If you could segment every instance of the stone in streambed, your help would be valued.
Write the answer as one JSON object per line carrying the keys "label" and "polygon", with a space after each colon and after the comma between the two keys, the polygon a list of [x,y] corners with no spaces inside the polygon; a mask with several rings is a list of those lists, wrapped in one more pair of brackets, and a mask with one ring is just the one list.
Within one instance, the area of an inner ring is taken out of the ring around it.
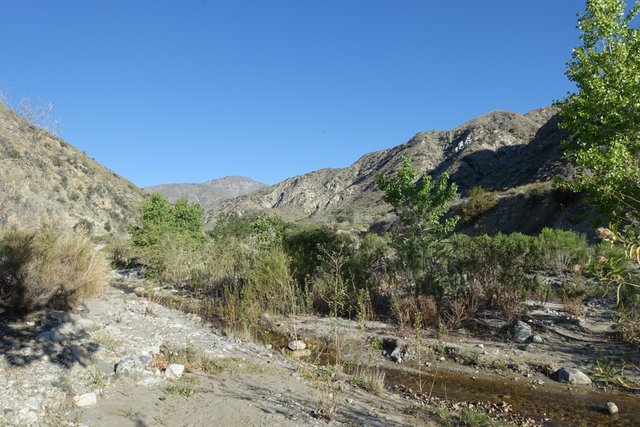
{"label": "stone in streambed", "polygon": [[304,341],[300,340],[293,340],[288,343],[288,348],[292,351],[298,351],[305,350],[306,348],[306,344]]}
{"label": "stone in streambed", "polygon": [[587,385],[592,383],[591,379],[585,374],[581,371],[575,368],[562,368],[555,372],[553,376],[557,381],[574,385]]}

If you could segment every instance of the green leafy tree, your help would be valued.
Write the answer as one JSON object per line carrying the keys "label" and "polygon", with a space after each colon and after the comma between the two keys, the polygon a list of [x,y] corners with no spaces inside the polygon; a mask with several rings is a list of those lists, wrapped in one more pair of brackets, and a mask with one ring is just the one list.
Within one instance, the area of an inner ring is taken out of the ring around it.
{"label": "green leafy tree", "polygon": [[431,247],[452,233],[458,220],[456,216],[444,219],[457,192],[457,185],[449,182],[449,176],[445,173],[437,180],[433,180],[431,176],[426,173],[420,180],[418,170],[412,164],[410,158],[404,156],[400,168],[395,176],[388,178],[378,175],[376,179],[377,185],[385,194],[383,200],[393,206],[396,213],[403,223],[407,225],[407,232],[402,235],[397,247],[401,255],[414,270],[416,282],[425,278],[428,268],[428,252]]}
{"label": "green leafy tree", "polygon": [[[605,214],[610,216],[613,222],[613,231],[606,229],[599,230],[611,242],[625,247],[627,257],[640,262],[636,248],[640,247],[640,112],[640,32],[637,19],[640,12],[640,4],[634,1],[632,7],[622,0],[588,0],[585,12],[579,16],[578,25],[582,45],[573,50],[573,59],[568,63],[567,76],[577,85],[577,91],[560,103],[561,126],[569,132],[570,136],[564,143],[565,152],[577,165],[577,175],[569,185],[575,189],[586,190],[592,202]],[[622,286],[632,294],[631,300],[638,302],[637,274],[624,265],[623,271],[630,274],[631,281],[621,274],[605,274],[602,278],[605,283],[616,283],[619,303]],[[616,225],[622,222],[628,224],[618,233]]]}
{"label": "green leafy tree", "polygon": [[640,11],[640,4],[635,4],[629,8],[623,0],[587,0],[585,13],[579,15],[578,26],[582,45],[573,50],[572,60],[568,64],[566,75],[577,85],[577,91],[560,103],[561,126],[569,132],[570,136],[564,143],[565,152],[577,165],[577,174],[569,185],[575,190],[586,190],[595,205],[615,220],[625,218],[637,221],[640,217],[640,32],[635,19]]}
{"label": "green leafy tree", "polygon": [[171,233],[180,233],[192,238],[200,239],[204,236],[202,231],[204,210],[198,203],[189,203],[183,199],[179,200],[172,206],[168,200],[162,195],[158,193],[154,193],[144,201],[141,207],[141,218],[142,226],[138,226],[130,228],[130,232],[134,245],[140,247],[157,245],[168,237]]}

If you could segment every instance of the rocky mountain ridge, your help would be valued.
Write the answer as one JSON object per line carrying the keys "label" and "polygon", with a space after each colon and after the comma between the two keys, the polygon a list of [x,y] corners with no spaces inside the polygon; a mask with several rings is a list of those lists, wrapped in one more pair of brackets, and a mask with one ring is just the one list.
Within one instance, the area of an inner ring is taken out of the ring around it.
{"label": "rocky mountain ridge", "polygon": [[494,111],[466,123],[452,130],[420,132],[405,144],[364,155],[349,167],[337,169],[322,169],[300,176],[290,178],[272,186],[263,188],[253,193],[223,202],[207,213],[207,222],[213,225],[219,215],[237,214],[242,215],[265,210],[273,211],[289,220],[327,221],[337,211],[349,211],[355,214],[359,223],[371,224],[387,216],[390,207],[382,203],[382,195],[375,183],[376,174],[388,176],[396,172],[403,156],[409,156],[417,168],[436,177],[447,171],[463,196],[471,188],[478,185],[488,190],[502,192],[528,185],[547,183],[556,175],[568,175],[571,168],[563,161],[560,143],[565,134],[558,127],[558,122],[553,106],[532,111],[524,115],[506,111]]}
{"label": "rocky mountain ridge", "polygon": [[133,220],[137,214],[137,208],[144,195],[135,185],[95,161],[73,146],[23,119],[0,101],[0,192],[0,225],[9,224],[36,225],[44,221],[54,222],[68,228],[81,226],[96,235],[123,230],[125,225]]}
{"label": "rocky mountain ridge", "polygon": [[174,202],[181,198],[185,198],[190,202],[198,202],[206,209],[213,208],[222,201],[244,195],[260,189],[266,186],[266,185],[243,176],[229,176],[210,180],[200,183],[188,183],[166,184],[144,187],[145,192],[151,194],[157,192],[165,196],[169,201]]}

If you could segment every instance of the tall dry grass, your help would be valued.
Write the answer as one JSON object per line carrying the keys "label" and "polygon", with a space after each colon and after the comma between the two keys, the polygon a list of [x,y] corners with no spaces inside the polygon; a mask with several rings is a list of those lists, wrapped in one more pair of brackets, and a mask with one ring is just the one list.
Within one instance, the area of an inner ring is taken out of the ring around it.
{"label": "tall dry grass", "polygon": [[49,226],[43,225],[38,228],[24,229],[12,227],[0,232],[0,313],[9,314],[22,314],[41,308],[70,309],[79,303],[82,299],[96,295],[103,291],[107,284],[108,263],[93,247],[84,235],[66,233]]}

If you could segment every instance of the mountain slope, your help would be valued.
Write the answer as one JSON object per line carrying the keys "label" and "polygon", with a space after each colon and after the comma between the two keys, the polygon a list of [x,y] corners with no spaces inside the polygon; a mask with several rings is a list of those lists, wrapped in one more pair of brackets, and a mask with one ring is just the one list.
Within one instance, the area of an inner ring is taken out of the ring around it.
{"label": "mountain slope", "polygon": [[4,104],[0,103],[0,191],[0,225],[11,223],[34,225],[44,220],[56,222],[69,228],[81,225],[97,234],[113,231],[122,230],[127,222],[131,222],[144,195],[135,185],[101,165],[71,145],[22,119]]}
{"label": "mountain slope", "polygon": [[359,223],[370,224],[383,217],[390,209],[382,201],[382,193],[376,188],[375,179],[376,174],[389,175],[394,174],[403,156],[409,156],[420,170],[437,176],[447,171],[459,186],[461,194],[476,185],[492,190],[505,190],[533,182],[548,181],[555,175],[566,173],[566,166],[561,160],[560,142],[564,135],[558,128],[554,108],[545,108],[522,115],[513,112],[497,111],[489,113],[449,131],[432,131],[420,133],[407,142],[396,147],[367,154],[348,167],[339,169],[323,169],[292,178],[250,194],[223,202],[220,206],[208,212],[207,222],[214,223],[218,215],[231,213],[244,214],[267,209],[274,210],[288,220],[310,219],[316,221],[326,221],[334,211],[354,211]]}
{"label": "mountain slope", "polygon": [[166,184],[147,187],[143,189],[149,194],[157,192],[163,194],[169,201],[174,202],[181,198],[185,198],[190,202],[198,202],[206,209],[214,208],[219,202],[228,199],[233,198],[247,194],[265,187],[265,184],[260,183],[246,177],[236,176],[230,176],[212,180],[197,184],[190,183],[180,184]]}

